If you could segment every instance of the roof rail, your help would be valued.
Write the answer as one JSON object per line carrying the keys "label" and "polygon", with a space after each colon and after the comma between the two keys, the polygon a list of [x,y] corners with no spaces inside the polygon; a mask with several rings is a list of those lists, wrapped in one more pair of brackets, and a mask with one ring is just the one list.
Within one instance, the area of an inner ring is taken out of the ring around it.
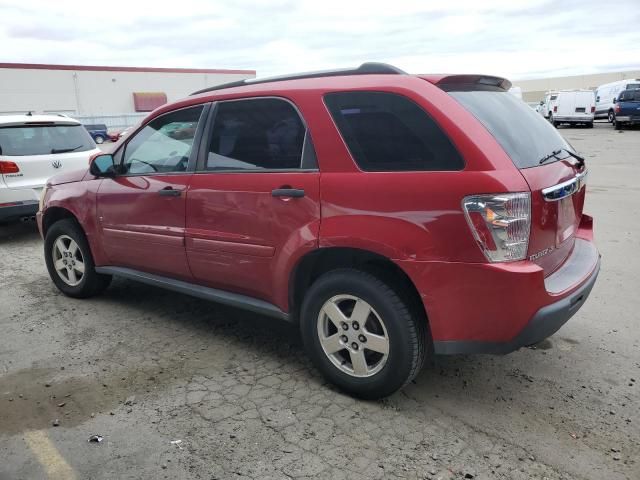
{"label": "roof rail", "polygon": [[356,68],[350,69],[340,69],[301,73],[288,75],[269,77],[258,79],[247,79],[223,84],[203,89],[192,93],[191,95],[195,95],[208,92],[229,88],[281,81],[303,79],[340,76],[375,74],[407,74],[402,70],[389,64],[376,62],[366,62]]}

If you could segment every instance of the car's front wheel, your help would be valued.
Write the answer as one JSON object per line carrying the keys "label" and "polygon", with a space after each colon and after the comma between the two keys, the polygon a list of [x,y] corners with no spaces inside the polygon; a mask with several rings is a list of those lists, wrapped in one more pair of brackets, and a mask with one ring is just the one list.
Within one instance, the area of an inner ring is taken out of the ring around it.
{"label": "car's front wheel", "polygon": [[86,298],[97,294],[107,288],[111,281],[111,276],[99,274],[95,271],[95,267],[89,246],[84,233],[75,221],[68,219],[63,219],[53,224],[48,230],[45,237],[44,248],[45,260],[50,277],[58,289],[66,295],[78,298]]}
{"label": "car's front wheel", "polygon": [[94,139],[94,140],[96,144],[102,144],[104,142],[105,138],[100,135],[96,135]]}
{"label": "car's front wheel", "polygon": [[327,379],[345,391],[357,397],[372,399],[383,397],[391,394],[409,382],[416,376],[423,364],[426,356],[427,338],[426,319],[412,311],[407,301],[403,300],[390,286],[371,274],[354,269],[340,269],[326,273],[314,282],[305,296],[301,312],[301,330],[306,349],[314,363]]}

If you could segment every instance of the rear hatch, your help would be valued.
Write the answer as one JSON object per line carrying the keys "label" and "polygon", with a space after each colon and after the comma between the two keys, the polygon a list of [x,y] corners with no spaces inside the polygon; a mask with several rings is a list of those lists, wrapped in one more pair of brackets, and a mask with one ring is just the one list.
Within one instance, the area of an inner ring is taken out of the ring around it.
{"label": "rear hatch", "polygon": [[616,110],[616,115],[622,117],[628,117],[632,121],[640,121],[640,89],[636,89],[634,90],[627,90],[622,92],[619,97]]}
{"label": "rear hatch", "polygon": [[509,156],[527,182],[531,190],[531,227],[527,255],[529,259],[539,265],[547,276],[560,266],[571,252],[583,210],[585,190],[584,183],[586,172],[583,164],[569,153],[575,152],[569,143],[546,121],[522,101],[509,94],[502,86],[476,85],[447,85],[445,90],[477,118],[495,138]]}
{"label": "rear hatch", "polygon": [[9,162],[16,165],[6,169],[11,173],[3,173],[2,178],[7,187],[14,189],[27,188],[41,188],[51,176],[64,172],[85,168],[88,164],[88,158],[95,150],[95,144],[84,128],[79,123],[61,122],[31,122],[8,125],[0,125],[0,161]]}

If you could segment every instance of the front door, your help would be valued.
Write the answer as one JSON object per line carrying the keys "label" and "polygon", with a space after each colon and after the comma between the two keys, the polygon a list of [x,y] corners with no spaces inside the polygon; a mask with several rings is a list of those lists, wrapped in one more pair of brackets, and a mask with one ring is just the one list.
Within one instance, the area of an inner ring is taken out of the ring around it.
{"label": "front door", "polygon": [[118,176],[104,179],[99,187],[97,200],[98,218],[101,227],[103,248],[112,266],[122,266],[184,279],[191,279],[184,246],[186,190],[190,180],[197,150],[196,131],[205,107],[197,106],[168,113],[156,118],[136,133],[116,156]]}
{"label": "front door", "polygon": [[317,247],[320,217],[319,176],[312,144],[304,123],[294,105],[278,97],[219,102],[214,108],[214,118],[200,159],[187,193],[186,247],[190,268],[196,280],[210,286],[259,298],[286,308],[286,301],[277,297],[276,284],[287,281],[288,263],[302,253]]}

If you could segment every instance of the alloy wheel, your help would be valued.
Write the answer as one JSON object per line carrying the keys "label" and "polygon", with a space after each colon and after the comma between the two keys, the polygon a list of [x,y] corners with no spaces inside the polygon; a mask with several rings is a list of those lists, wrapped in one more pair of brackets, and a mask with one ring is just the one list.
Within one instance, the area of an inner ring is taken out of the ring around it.
{"label": "alloy wheel", "polygon": [[385,365],[389,355],[390,345],[387,330],[382,319],[369,303],[358,297],[350,295],[336,295],[325,302],[320,311],[317,321],[317,331],[322,349],[329,360],[341,371],[351,376],[363,378],[372,376],[379,372]]}
{"label": "alloy wheel", "polygon": [[61,235],[55,241],[52,248],[52,257],[54,267],[59,277],[69,286],[77,286],[82,281],[85,271],[85,267],[84,258],[78,244],[70,237],[66,235]]}

